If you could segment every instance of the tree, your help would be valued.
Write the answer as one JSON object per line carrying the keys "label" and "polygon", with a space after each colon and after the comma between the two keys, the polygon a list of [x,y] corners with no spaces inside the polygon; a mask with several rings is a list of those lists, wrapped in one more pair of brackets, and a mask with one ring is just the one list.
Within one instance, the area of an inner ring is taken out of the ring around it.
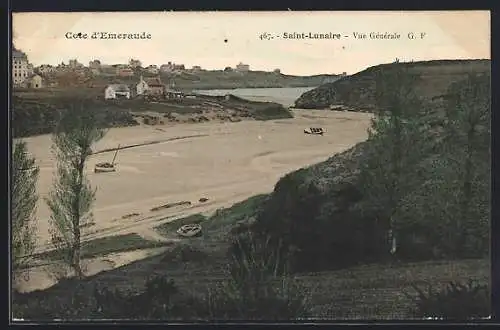
{"label": "tree", "polygon": [[[466,79],[451,86],[448,95],[448,104],[446,111],[448,138],[447,148],[451,149],[460,175],[460,195],[458,220],[455,225],[459,237],[457,243],[458,253],[463,255],[468,234],[466,229],[475,226],[469,223],[473,216],[472,207],[479,205],[475,201],[475,192],[481,191],[485,195],[489,195],[489,189],[474,189],[477,185],[486,182],[488,178],[478,179],[478,174],[489,172],[489,169],[480,168],[490,164],[490,151],[489,147],[491,99],[490,92],[490,78],[487,74],[482,76],[469,74]],[[476,227],[480,227],[477,222]]]}
{"label": "tree", "polygon": [[421,103],[413,92],[418,78],[398,65],[381,71],[376,78],[376,94],[377,110],[369,131],[369,140],[372,146],[365,162],[362,166],[361,180],[366,198],[370,205],[363,205],[365,214],[377,217],[387,230],[391,246],[390,250],[393,255],[396,251],[395,215],[401,199],[405,195],[405,191],[410,185],[402,180],[413,162],[421,157],[422,148],[416,147],[420,144],[421,138],[420,134],[422,124],[420,119]]}
{"label": "tree", "polygon": [[39,168],[36,164],[36,160],[28,155],[26,143],[23,141],[18,141],[13,147],[11,186],[12,197],[11,204],[12,238],[11,244],[12,248],[12,265],[14,273],[21,268],[28,264],[30,257],[34,251],[36,240],[36,231],[35,214],[38,196],[36,187],[39,173]]}
{"label": "tree", "polygon": [[83,274],[80,261],[81,251],[81,230],[92,221],[93,216],[91,210],[95,197],[95,193],[84,173],[86,160],[92,153],[91,147],[105,135],[105,130],[97,127],[96,120],[93,113],[68,111],[62,118],[53,136],[53,150],[57,160],[57,171],[53,189],[46,200],[51,212],[51,229],[52,243],[61,253],[65,260],[73,269],[76,275],[81,278]]}

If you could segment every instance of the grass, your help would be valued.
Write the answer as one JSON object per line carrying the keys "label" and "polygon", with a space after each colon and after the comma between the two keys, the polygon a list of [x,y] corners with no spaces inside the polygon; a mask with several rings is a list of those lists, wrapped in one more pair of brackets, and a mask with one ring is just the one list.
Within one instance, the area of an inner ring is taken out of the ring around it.
{"label": "grass", "polygon": [[202,214],[195,214],[156,226],[154,229],[160,234],[164,236],[171,236],[181,226],[189,224],[198,224],[203,223],[203,229],[204,233],[217,231],[223,227],[235,225],[239,221],[247,219],[253,215],[260,204],[267,198],[268,194],[262,194],[253,196],[241,202],[235,204],[228,208],[217,210],[211,217],[207,217]]}
{"label": "grass", "polygon": [[[111,236],[97,239],[82,243],[81,254],[81,258],[85,259],[97,257],[112,253],[132,251],[134,250],[161,247],[172,243],[169,243],[147,240],[136,234],[128,234],[124,235]],[[62,259],[62,254],[65,251],[58,251],[54,250],[39,254],[37,257],[48,260],[58,260]]]}
{"label": "grass", "polygon": [[215,229],[219,228],[223,226],[232,225],[236,224],[239,221],[244,220],[254,215],[258,207],[266,200],[269,195],[267,194],[260,194],[251,197],[241,202],[235,203],[231,207],[217,210],[214,215],[209,218],[207,222],[207,230]]}

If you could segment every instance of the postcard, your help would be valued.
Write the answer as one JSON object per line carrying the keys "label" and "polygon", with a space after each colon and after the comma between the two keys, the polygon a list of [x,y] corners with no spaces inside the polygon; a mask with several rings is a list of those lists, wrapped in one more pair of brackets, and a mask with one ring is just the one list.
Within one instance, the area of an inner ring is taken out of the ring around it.
{"label": "postcard", "polygon": [[428,318],[462,321],[488,318],[491,314],[490,297],[490,111],[490,13],[486,11],[371,11],[343,12],[286,11],[280,12],[131,12],[13,13],[11,61],[12,197],[11,201],[12,319],[36,321],[59,320],[105,320],[218,321],[421,320]]}

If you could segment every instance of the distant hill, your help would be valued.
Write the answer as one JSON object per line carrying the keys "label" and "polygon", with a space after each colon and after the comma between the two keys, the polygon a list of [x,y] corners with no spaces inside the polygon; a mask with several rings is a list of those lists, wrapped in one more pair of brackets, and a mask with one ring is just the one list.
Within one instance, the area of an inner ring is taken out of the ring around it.
{"label": "distant hill", "polygon": [[242,72],[230,71],[200,71],[196,72],[185,72],[177,74],[161,74],[161,77],[164,82],[174,81],[176,87],[182,89],[222,89],[245,88],[258,88],[313,87],[339,79],[341,75],[326,75],[300,76],[287,75],[273,72],[255,71]]}
{"label": "distant hill", "polygon": [[416,74],[420,78],[415,87],[415,93],[424,99],[430,100],[443,95],[451,84],[464,78],[467,73],[489,73],[491,64],[490,60],[437,60],[433,61],[402,63],[393,63],[374,66],[353,75],[344,77],[332,83],[327,83],[305,93],[298,98],[295,103],[295,108],[314,109],[322,109],[327,108],[331,105],[341,104],[352,107],[368,110],[374,107],[375,101],[375,90],[378,79],[383,79],[384,75],[380,74],[385,70],[395,66],[407,67],[409,74]]}

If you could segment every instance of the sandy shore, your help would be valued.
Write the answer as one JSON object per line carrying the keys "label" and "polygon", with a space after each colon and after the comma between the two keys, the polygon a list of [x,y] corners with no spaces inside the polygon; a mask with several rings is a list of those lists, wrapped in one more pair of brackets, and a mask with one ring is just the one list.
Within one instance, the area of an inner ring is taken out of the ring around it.
{"label": "sandy shore", "polygon": [[[94,174],[93,167],[96,162],[111,161],[114,152],[99,153],[89,158],[87,172],[91,183],[97,190],[94,212],[95,224],[84,233],[84,240],[120,234],[136,233],[148,239],[160,239],[151,228],[159,224],[194,213],[210,213],[221,207],[226,207],[257,194],[271,192],[278,179],[287,173],[324,160],[366,139],[371,115],[364,113],[304,110],[294,110],[295,118],[291,119],[260,122],[256,121],[244,121],[236,123],[217,123],[183,124],[155,126],[145,126],[111,129],[102,141],[95,146],[95,151],[113,147],[159,141],[168,141],[121,150],[117,157],[117,172]],[[51,188],[54,170],[50,136],[39,136],[26,139],[30,151],[34,154],[40,167],[38,218],[38,252],[49,248],[49,211],[43,199]],[[151,212],[150,208],[177,201],[190,201],[192,205]],[[305,135],[303,129],[310,126],[325,128],[325,136]],[[129,252],[131,261],[142,257]],[[135,217],[122,219],[123,215],[138,213]],[[97,268],[107,269],[111,266],[99,267],[102,262],[96,262]],[[209,198],[208,202],[199,203],[201,197]],[[95,273],[100,270],[92,269],[89,273]],[[180,137],[187,138],[171,140]]]}

